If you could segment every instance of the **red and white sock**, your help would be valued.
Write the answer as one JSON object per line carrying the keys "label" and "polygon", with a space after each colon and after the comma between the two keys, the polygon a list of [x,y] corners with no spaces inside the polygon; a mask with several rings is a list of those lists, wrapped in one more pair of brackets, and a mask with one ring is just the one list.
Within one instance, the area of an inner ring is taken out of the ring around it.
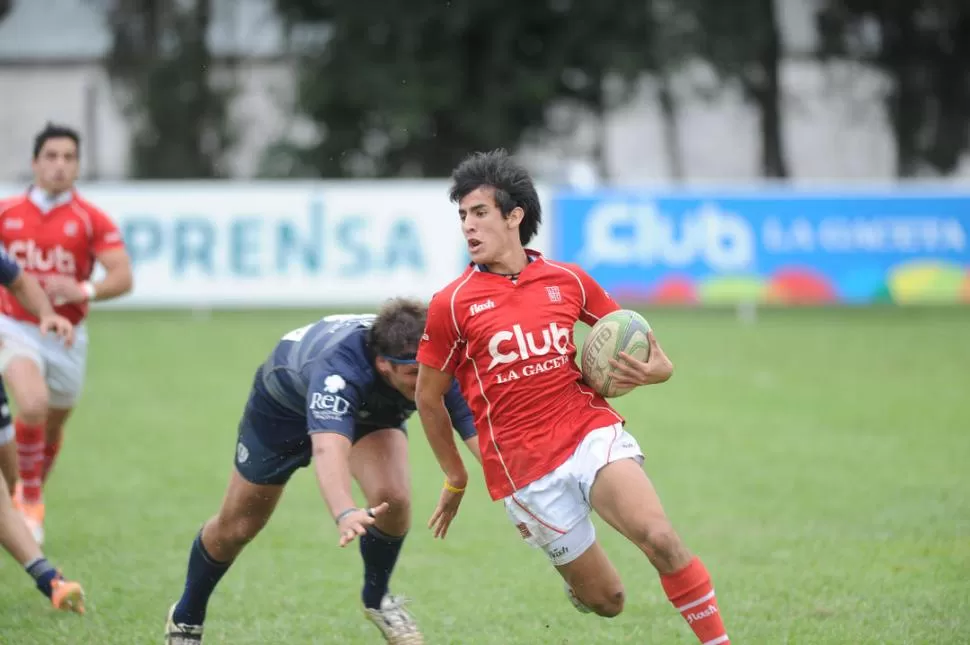
{"label": "red and white sock", "polygon": [[45,438],[45,425],[28,425],[18,419],[15,423],[19,469],[19,474],[22,485],[23,502],[36,503],[42,500],[42,476],[44,460]]}
{"label": "red and white sock", "polygon": [[729,640],[720,613],[709,573],[699,558],[695,557],[687,566],[676,572],[661,576],[661,582],[669,600],[683,617],[703,645],[729,645]]}
{"label": "red and white sock", "polygon": [[59,442],[45,444],[43,455],[43,460],[41,476],[42,482],[46,482],[51,471],[58,454],[61,447],[61,442]]}

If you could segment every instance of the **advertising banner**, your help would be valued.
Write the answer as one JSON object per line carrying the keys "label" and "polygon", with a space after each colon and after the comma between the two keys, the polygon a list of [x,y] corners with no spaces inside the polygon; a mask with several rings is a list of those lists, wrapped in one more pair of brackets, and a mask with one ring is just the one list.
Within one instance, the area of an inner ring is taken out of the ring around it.
{"label": "advertising banner", "polygon": [[970,303],[970,194],[905,190],[822,192],[774,190],[724,192],[626,191],[557,194],[555,201],[556,221],[552,251],[559,259],[578,263],[620,300],[673,304],[722,304],[752,302],[783,304],[886,303]]}
{"label": "advertising banner", "polygon": [[[314,182],[135,182],[81,186],[81,195],[108,214],[120,227],[132,258],[135,276],[135,292],[115,302],[97,305],[115,307],[178,307],[374,306],[390,296],[411,296],[427,299],[462,271],[468,258],[456,206],[447,200],[448,181],[380,181]],[[4,186],[3,198],[24,190],[23,186]]]}

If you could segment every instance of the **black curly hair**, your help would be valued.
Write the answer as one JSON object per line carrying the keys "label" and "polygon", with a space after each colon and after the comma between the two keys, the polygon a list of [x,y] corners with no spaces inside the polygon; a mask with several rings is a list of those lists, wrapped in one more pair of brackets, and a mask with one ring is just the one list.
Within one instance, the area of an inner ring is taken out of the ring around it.
{"label": "black curly hair", "polygon": [[465,158],[452,172],[452,184],[449,194],[450,200],[456,203],[473,191],[483,186],[493,187],[496,205],[506,218],[515,207],[523,208],[524,215],[519,227],[519,238],[524,247],[534,238],[541,223],[541,204],[533,181],[527,170],[513,159],[505,149],[497,149],[489,152],[476,152]]}

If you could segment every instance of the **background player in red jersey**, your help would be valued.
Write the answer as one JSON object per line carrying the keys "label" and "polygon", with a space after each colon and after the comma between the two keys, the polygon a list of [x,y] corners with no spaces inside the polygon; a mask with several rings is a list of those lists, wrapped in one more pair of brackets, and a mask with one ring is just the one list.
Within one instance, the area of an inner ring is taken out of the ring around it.
{"label": "background player in red jersey", "polygon": [[[17,405],[16,431],[20,477],[14,498],[39,544],[43,541],[44,506],[41,487],[51,470],[61,444],[64,425],[82,390],[88,342],[84,323],[90,301],[116,298],[132,288],[131,264],[118,229],[107,215],[80,197],[73,186],[78,176],[80,138],[76,130],[50,124],[34,138],[33,163],[34,183],[24,195],[0,203],[0,241],[25,272],[38,277],[59,313],[76,325],[76,341],[70,348],[40,334],[36,318],[6,293],[0,294],[4,313],[0,318],[0,332],[4,337],[3,379]],[[106,270],[103,280],[94,285],[90,280],[96,262]]]}
{"label": "background player in red jersey", "polygon": [[[553,262],[524,247],[536,233],[542,217],[539,199],[529,174],[501,151],[468,157],[454,172],[451,199],[457,203],[472,262],[463,274],[431,299],[425,336],[418,351],[419,370],[416,404],[429,441],[447,479],[430,524],[436,536],[445,537],[461,501],[468,476],[451,434],[443,398],[455,375],[475,415],[486,480],[492,499],[503,499],[509,516],[527,542],[544,550],[565,581],[571,599],[578,609],[614,617],[623,609],[624,593],[620,577],[597,541],[589,515],[592,510],[641,549],[659,573],[666,594],[703,644],[716,645],[729,642],[706,567],[685,547],[667,517],[655,490],[642,468],[643,456],[635,438],[623,429],[623,420],[606,401],[581,382],[572,330],[577,319],[589,324],[620,307],[577,265]],[[644,363],[625,355],[613,366],[620,384],[642,385],[665,382],[674,368],[651,333],[651,357]]]}

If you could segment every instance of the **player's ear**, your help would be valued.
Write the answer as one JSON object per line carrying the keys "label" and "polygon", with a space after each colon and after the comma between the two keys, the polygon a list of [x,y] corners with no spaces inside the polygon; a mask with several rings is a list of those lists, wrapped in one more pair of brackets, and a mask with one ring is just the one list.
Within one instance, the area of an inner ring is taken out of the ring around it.
{"label": "player's ear", "polygon": [[386,376],[389,372],[391,368],[390,362],[384,358],[380,356],[375,358],[375,366],[378,372],[383,375]]}
{"label": "player's ear", "polygon": [[520,207],[515,207],[510,211],[506,217],[507,226],[510,230],[518,227],[524,217],[524,210]]}

